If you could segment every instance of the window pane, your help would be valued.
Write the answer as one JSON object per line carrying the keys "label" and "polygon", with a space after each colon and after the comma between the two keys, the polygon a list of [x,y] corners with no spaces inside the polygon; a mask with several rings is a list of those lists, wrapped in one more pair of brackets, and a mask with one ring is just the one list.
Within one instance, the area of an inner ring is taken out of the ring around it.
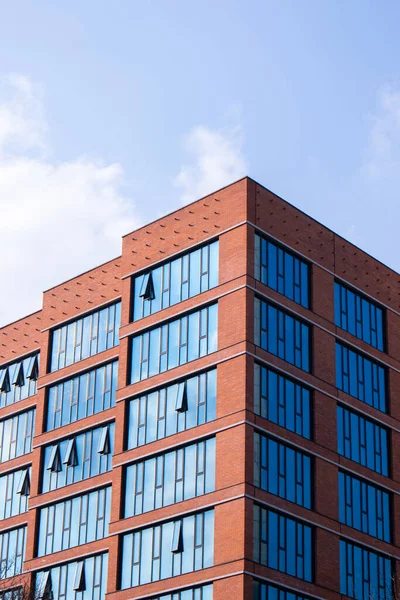
{"label": "window pane", "polygon": [[[217,304],[216,304],[168,323],[131,339],[131,368],[130,379],[132,383],[142,380],[159,373],[203,356],[217,350],[217,337],[218,333],[217,318]],[[148,366],[149,356],[151,367],[149,372]]]}
{"label": "window pane", "polygon": [[51,334],[51,358],[50,371],[52,372],[63,367],[77,362],[81,360],[115,346],[119,344],[118,334],[120,323],[120,309],[121,303],[118,302],[73,322],[53,330]]}
{"label": "window pane", "polygon": [[218,278],[219,264],[218,255],[219,243],[216,241],[205,245],[200,249],[193,250],[148,272],[152,274],[154,289],[154,298],[146,301],[140,295],[141,286],[145,275],[141,274],[132,278],[133,292],[132,296],[134,304],[132,313],[135,321],[185,300],[218,285]]}
{"label": "window pane", "polygon": [[276,242],[267,239],[256,233],[255,236],[255,278],[275,290],[285,295],[285,296],[309,309],[309,265],[301,259],[296,257],[293,253],[279,246]]}
{"label": "window pane", "polygon": [[275,307],[263,300],[255,297],[255,343],[265,350],[294,365],[299,368],[308,372],[310,368],[310,360],[309,356],[310,348],[310,327],[298,319]]}
{"label": "window pane", "polygon": [[335,282],[335,324],[365,342],[382,351],[385,351],[384,342],[384,311],[376,304],[359,293],[351,290],[346,286],[339,282]]}

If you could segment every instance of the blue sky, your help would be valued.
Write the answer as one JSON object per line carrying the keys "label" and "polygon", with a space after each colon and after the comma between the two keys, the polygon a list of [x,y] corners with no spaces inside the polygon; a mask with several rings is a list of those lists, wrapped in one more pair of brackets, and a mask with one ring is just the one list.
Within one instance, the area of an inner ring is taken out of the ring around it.
{"label": "blue sky", "polygon": [[8,298],[0,306],[0,325],[41,307],[41,291],[120,253],[121,234],[247,174],[399,271],[398,237],[400,174],[400,5],[397,1],[341,0],[220,0],[196,2],[177,0],[137,0],[66,2],[15,0],[3,4],[0,25],[0,211],[0,251],[3,257],[0,276],[10,282]]}

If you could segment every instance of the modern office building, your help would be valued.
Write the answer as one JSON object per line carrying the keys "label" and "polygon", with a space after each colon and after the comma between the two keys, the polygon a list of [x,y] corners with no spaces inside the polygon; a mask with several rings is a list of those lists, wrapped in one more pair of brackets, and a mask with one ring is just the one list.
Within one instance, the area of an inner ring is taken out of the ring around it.
{"label": "modern office building", "polygon": [[123,237],[121,256],[45,292],[42,310],[0,329],[0,599],[16,600],[32,582],[36,588],[34,598],[72,600],[228,600],[391,599],[397,579],[400,541],[400,280],[396,273],[249,178],[245,178]]}

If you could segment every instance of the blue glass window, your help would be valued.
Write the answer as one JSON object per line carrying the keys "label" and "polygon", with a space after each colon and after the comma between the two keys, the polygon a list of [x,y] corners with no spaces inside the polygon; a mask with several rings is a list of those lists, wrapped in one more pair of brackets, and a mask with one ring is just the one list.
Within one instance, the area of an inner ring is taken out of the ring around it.
{"label": "blue glass window", "polygon": [[108,527],[110,519],[111,487],[107,487],[60,502],[40,509],[39,526],[38,557],[46,555],[104,538],[108,535]]}
{"label": "blue glass window", "polygon": [[214,491],[215,487],[215,437],[205,441],[190,445],[134,464],[126,468],[125,512],[124,516],[128,517],[153,510]]}
{"label": "blue glass window", "polygon": [[390,558],[374,552],[360,546],[341,540],[340,543],[340,593],[357,600],[364,600],[368,598],[375,598],[381,600],[392,600],[392,566]]}
{"label": "blue glass window", "polygon": [[51,344],[52,349],[50,371],[54,371],[75,363],[119,344],[119,336],[121,301],[104,308],[61,327],[57,328],[52,331]]}
{"label": "blue glass window", "polygon": [[[107,590],[108,554],[100,554],[96,556],[85,558],[81,560],[53,567],[46,571],[36,572],[36,588],[39,599],[46,591],[49,597],[59,600],[99,600],[104,600]],[[83,573],[84,589],[83,593],[77,589],[76,581],[78,572]]]}
{"label": "blue glass window", "polygon": [[21,413],[13,417],[0,421],[0,463],[7,461],[31,452],[32,450],[32,442],[35,420],[35,408],[31,410]]}
{"label": "blue glass window", "polygon": [[351,290],[347,287],[339,282],[335,282],[335,324],[339,327],[367,343],[384,352],[384,313],[382,309],[364,296]]}
{"label": "blue glass window", "polygon": [[2,590],[0,593],[0,600],[23,600],[23,588],[19,587],[18,588],[10,589],[3,592]]}
{"label": "blue glass window", "polygon": [[284,360],[307,372],[310,370],[310,328],[305,323],[270,304],[256,297],[255,300],[255,344]]}
{"label": "blue glass window", "polygon": [[295,450],[264,435],[254,432],[254,485],[274,495],[279,496],[304,507],[311,509],[312,501],[311,458],[302,452]]}
{"label": "blue glass window", "polygon": [[260,581],[254,580],[253,583],[253,600],[310,600],[309,598],[279,587],[266,583]]}
{"label": "blue glass window", "polygon": [[313,549],[312,528],[301,522],[254,504],[254,531],[253,535],[254,551],[254,561],[268,567],[307,581],[312,581]]}
{"label": "blue glass window", "polygon": [[172,545],[176,521],[170,521],[154,527],[145,528],[123,536],[122,557],[122,573],[121,588],[125,589],[136,586],[199,570],[213,566],[214,544],[214,510],[208,511],[185,517],[180,520],[182,535],[182,544],[178,551],[173,551]]}
{"label": "blue glass window", "polygon": [[207,355],[217,350],[217,341],[218,329],[217,325],[218,305],[216,304],[177,319],[132,338],[131,384]]}
{"label": "blue glass window", "polygon": [[118,361],[106,365],[90,371],[52,386],[48,389],[47,412],[47,431],[63,426],[108,409],[115,406],[115,396],[117,387],[118,367]]}
{"label": "blue glass window", "polygon": [[21,527],[0,534],[0,580],[12,577],[14,577],[22,572],[25,553],[26,541],[26,527]]}
{"label": "blue glass window", "polygon": [[0,477],[0,520],[8,518],[26,512],[28,509],[28,499],[30,488],[30,469],[23,468],[1,476]]}
{"label": "blue glass window", "polygon": [[150,600],[213,600],[213,588],[212,584],[208,584],[210,585],[206,585],[174,592],[154,598]]}
{"label": "blue glass window", "polygon": [[336,384],[339,389],[365,403],[383,412],[387,412],[386,399],[386,372],[384,368],[377,363],[341,344],[337,342],[336,347]]}
{"label": "blue glass window", "polygon": [[[216,419],[216,368],[207,372],[147,394],[133,399],[129,403],[128,449],[134,448],[194,427]],[[181,411],[176,410],[176,403],[179,390],[184,385],[187,405],[187,410]]]}
{"label": "blue glass window", "polygon": [[388,433],[386,429],[367,419],[341,406],[337,406],[337,413],[338,443],[338,453],[343,456],[360,464],[385,476],[389,476],[388,437]]}
{"label": "blue glass window", "polygon": [[306,262],[300,259],[274,242],[255,233],[255,279],[284,295],[290,299],[303,306],[309,309],[309,291],[310,287],[309,266]]}
{"label": "blue glass window", "polygon": [[[109,471],[112,467],[112,456],[114,449],[114,422],[85,432],[79,435],[63,440],[44,449],[43,473],[42,478],[42,492],[47,492]],[[101,452],[100,443],[105,431],[108,437],[109,445],[106,452]],[[50,464],[52,457],[54,465]]]}
{"label": "blue glass window", "polygon": [[391,539],[390,496],[387,492],[363,480],[343,472],[339,472],[339,520],[348,526],[390,543]]}
{"label": "blue glass window", "polygon": [[254,407],[255,413],[270,421],[275,423],[308,439],[311,437],[311,393],[309,389],[278,373],[270,369],[255,363],[254,370],[255,383],[254,400]]}
{"label": "blue glass window", "polygon": [[[135,321],[199,294],[218,285],[218,269],[219,265],[218,252],[219,247],[218,240],[201,248],[187,253],[172,261],[167,262],[156,268],[133,278],[134,291],[133,296],[134,307],[132,316]],[[146,290],[153,292],[146,295]]]}
{"label": "blue glass window", "polygon": [[37,394],[37,382],[39,371],[39,354],[36,354],[6,366],[0,367],[0,408],[7,406]]}

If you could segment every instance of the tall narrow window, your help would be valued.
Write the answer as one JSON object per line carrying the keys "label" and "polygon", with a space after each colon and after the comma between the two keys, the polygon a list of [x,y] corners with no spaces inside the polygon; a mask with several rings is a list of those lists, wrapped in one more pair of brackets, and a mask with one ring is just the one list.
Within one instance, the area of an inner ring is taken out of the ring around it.
{"label": "tall narrow window", "polygon": [[32,380],[36,380],[38,379],[39,371],[38,356],[36,355],[32,357],[28,367],[27,373],[26,375],[28,379]]}
{"label": "tall narrow window", "polygon": [[10,381],[8,368],[5,368],[2,373],[0,379],[0,392],[6,393],[10,392]]}
{"label": "tall narrow window", "polygon": [[77,439],[73,438],[69,440],[68,441],[65,451],[65,454],[63,460],[63,464],[67,465],[68,466],[73,467],[77,466],[78,462],[76,446],[76,440]]}
{"label": "tall narrow window", "polygon": [[183,547],[182,521],[176,521],[175,523],[174,521],[173,535],[172,539],[171,550],[172,553],[182,553],[184,548]]}
{"label": "tall narrow window", "polygon": [[46,469],[52,472],[59,472],[61,469],[61,460],[59,448],[58,444],[57,444],[53,446],[49,459]]}
{"label": "tall narrow window", "polygon": [[23,367],[23,363],[21,361],[18,366],[14,373],[13,382],[12,380],[13,385],[15,385],[19,387],[23,387],[25,383],[25,380]]}
{"label": "tall narrow window", "polygon": [[19,494],[23,496],[29,496],[30,492],[30,481],[29,474],[28,470],[26,470],[22,473],[19,484],[17,488],[17,494]]}
{"label": "tall narrow window", "polygon": [[139,294],[139,297],[149,301],[154,299],[155,298],[155,294],[152,274],[151,272],[144,275],[142,283]]}
{"label": "tall narrow window", "polygon": [[86,590],[85,578],[84,561],[81,561],[77,563],[74,577],[73,590],[78,592],[82,592]]}
{"label": "tall narrow window", "polygon": [[178,385],[177,397],[175,406],[175,410],[178,412],[184,412],[188,410],[187,394],[186,389],[186,382],[183,382]]}
{"label": "tall narrow window", "polygon": [[52,585],[50,573],[51,572],[47,571],[43,573],[39,585],[38,596],[39,600],[49,600],[53,598],[52,589]]}
{"label": "tall narrow window", "polygon": [[101,431],[98,448],[98,453],[101,454],[106,455],[110,453],[111,451],[110,436],[109,429],[108,425],[101,430]]}

